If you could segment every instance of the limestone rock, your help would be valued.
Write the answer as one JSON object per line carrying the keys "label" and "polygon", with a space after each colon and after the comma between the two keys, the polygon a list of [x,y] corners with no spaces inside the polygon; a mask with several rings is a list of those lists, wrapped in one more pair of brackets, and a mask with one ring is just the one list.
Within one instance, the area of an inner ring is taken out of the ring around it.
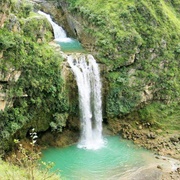
{"label": "limestone rock", "polygon": [[162,172],[160,170],[152,168],[153,169],[148,169],[144,170],[139,173],[134,177],[130,180],[162,180]]}

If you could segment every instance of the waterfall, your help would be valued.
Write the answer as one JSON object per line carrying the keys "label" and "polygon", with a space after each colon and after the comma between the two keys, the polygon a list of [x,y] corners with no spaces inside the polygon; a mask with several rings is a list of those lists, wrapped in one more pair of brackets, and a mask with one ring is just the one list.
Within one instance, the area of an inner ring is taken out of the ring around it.
{"label": "waterfall", "polygon": [[102,135],[102,111],[101,90],[101,84],[99,70],[98,65],[92,55],[72,55],[68,56],[68,62],[75,76],[78,88],[79,98],[80,117],[81,123],[81,136],[78,145],[79,148],[94,149],[98,149],[102,147],[104,143]]}
{"label": "waterfall", "polygon": [[71,38],[68,38],[66,34],[66,33],[63,28],[54,22],[52,20],[49,14],[47,14],[41,11],[38,11],[38,13],[44,16],[45,16],[52,26],[54,35],[55,41],[64,42],[72,41],[71,40]]}
{"label": "waterfall", "polygon": [[[81,123],[81,136],[78,145],[79,148],[94,149],[98,149],[102,147],[104,143],[102,135],[102,112],[101,89],[101,84],[99,70],[98,65],[92,55],[79,55],[78,53],[67,56],[67,60],[75,76],[78,88],[79,96],[80,119]],[[51,24],[54,32],[55,40],[58,42],[68,42],[73,40],[67,37],[65,31],[60,26],[53,22],[50,16],[42,11],[38,11],[38,13],[46,17]]]}

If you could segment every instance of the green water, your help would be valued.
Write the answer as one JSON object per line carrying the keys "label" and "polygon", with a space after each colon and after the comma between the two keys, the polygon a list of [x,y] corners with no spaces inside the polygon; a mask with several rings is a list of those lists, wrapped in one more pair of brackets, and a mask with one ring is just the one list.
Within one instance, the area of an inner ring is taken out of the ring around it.
{"label": "green water", "polygon": [[119,178],[128,173],[131,173],[135,171],[139,168],[147,164],[147,158],[149,161],[149,157],[153,157],[153,155],[149,152],[132,144],[131,142],[123,140],[116,136],[106,137],[106,145],[102,149],[96,150],[92,150],[80,149],[75,145],[63,148],[48,148],[42,152],[43,156],[42,155],[42,160],[46,162],[50,161],[55,163],[54,170],[59,169],[62,179],[73,180],[114,180]]}
{"label": "green water", "polygon": [[65,41],[56,41],[56,43],[57,43],[61,46],[61,50],[64,52],[84,52],[84,50],[82,46],[78,40],[70,38],[65,38],[64,37]]}

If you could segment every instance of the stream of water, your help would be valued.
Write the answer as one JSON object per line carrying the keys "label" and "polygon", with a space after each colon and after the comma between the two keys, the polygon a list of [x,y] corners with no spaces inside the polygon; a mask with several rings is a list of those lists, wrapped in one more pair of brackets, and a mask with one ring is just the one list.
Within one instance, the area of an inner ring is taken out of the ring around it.
{"label": "stream of water", "polygon": [[54,35],[54,41],[58,44],[60,45],[62,51],[65,52],[84,52],[84,50],[80,43],[79,42],[79,41],[73,38],[67,37],[67,35],[64,29],[53,21],[50,15],[45,13],[41,11],[38,11],[38,13],[44,16],[45,16],[52,26]]}

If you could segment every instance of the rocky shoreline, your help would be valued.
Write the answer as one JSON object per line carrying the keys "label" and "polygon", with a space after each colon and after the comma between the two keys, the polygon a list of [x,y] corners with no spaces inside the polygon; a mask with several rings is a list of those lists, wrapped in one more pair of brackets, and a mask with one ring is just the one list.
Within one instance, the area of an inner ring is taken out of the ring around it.
{"label": "rocky shoreline", "polygon": [[155,158],[154,162],[153,162],[139,170],[127,176],[122,177],[121,180],[158,180],[176,180],[180,179],[180,133],[177,131],[166,131],[166,132],[161,129],[154,129],[150,123],[142,124],[138,122],[130,123],[123,121],[116,121],[112,120],[108,125],[107,130],[109,130],[115,134],[119,134],[125,139],[133,141],[136,144],[141,147],[143,147],[154,152]]}
{"label": "rocky shoreline", "polygon": [[131,125],[127,124],[122,128],[122,137],[126,139],[131,140],[136,144],[140,144],[139,145],[155,152],[159,155],[168,156],[176,159],[180,159],[180,134],[177,133],[179,132],[168,133],[170,132],[164,132],[160,129],[159,129],[155,131],[150,130],[152,129],[144,128],[140,125],[139,124],[139,129],[135,129],[131,127]]}
{"label": "rocky shoreline", "polygon": [[[156,155],[156,159],[147,166],[141,168],[136,171],[135,172],[128,175],[123,176],[120,180],[158,180],[176,180],[180,179],[180,161],[175,159],[166,157],[164,156],[157,156]],[[158,160],[157,158],[158,157]]]}
{"label": "rocky shoreline", "polygon": [[[143,147],[150,150],[154,153],[154,161],[150,160],[148,164],[134,172],[127,174],[120,178],[120,180],[176,180],[180,179],[180,169],[179,138],[178,133],[167,133],[165,134],[159,130],[154,131],[141,125],[138,126],[138,129],[133,128],[132,125],[125,123],[117,124],[113,127],[112,124],[110,126],[104,127],[104,134],[108,135],[116,134],[120,134],[124,138],[132,141],[139,146]],[[58,135],[48,132],[42,137],[39,140],[38,146],[40,151],[45,148],[49,146],[60,147],[67,146],[76,142],[77,142],[79,135],[78,131],[71,131],[67,130]],[[27,148],[28,142],[23,145]]]}
{"label": "rocky shoreline", "polygon": [[[157,132],[153,132],[143,127],[142,129],[135,129],[129,124],[125,123],[115,127],[121,127],[119,133],[116,132],[116,134],[120,134],[124,138],[132,141],[139,146],[143,147],[150,150],[154,152],[154,160],[150,160],[148,164],[143,167],[132,173],[126,174],[118,180],[176,180],[180,179],[180,163],[178,147],[179,147],[179,142],[177,142],[177,134],[170,134],[164,135]],[[42,142],[47,142],[50,138],[52,143],[48,145],[52,146],[63,147],[77,142],[78,136],[77,132],[70,131],[66,131],[58,136],[54,137],[51,133],[47,133],[42,139],[41,138]],[[104,134],[112,135],[116,131],[109,130],[110,126],[104,128]]]}

